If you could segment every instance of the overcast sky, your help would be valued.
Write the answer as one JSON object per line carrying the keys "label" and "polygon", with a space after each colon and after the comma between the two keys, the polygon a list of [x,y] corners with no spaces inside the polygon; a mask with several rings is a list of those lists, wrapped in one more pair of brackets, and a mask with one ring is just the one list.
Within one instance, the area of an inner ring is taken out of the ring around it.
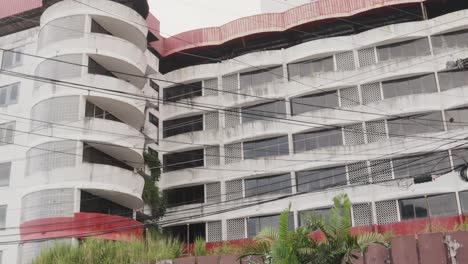
{"label": "overcast sky", "polygon": [[161,33],[164,35],[172,35],[189,30],[203,27],[218,26],[240,17],[256,14],[260,12],[260,0],[149,0],[151,11],[161,22]]}

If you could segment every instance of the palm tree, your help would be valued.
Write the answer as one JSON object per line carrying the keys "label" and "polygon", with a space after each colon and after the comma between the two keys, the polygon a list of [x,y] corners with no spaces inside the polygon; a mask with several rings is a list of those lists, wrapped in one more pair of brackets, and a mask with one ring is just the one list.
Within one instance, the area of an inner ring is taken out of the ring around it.
{"label": "palm tree", "polygon": [[323,218],[312,216],[309,220],[308,226],[309,230],[317,230],[322,232],[324,238],[320,241],[312,251],[314,255],[312,264],[326,264],[343,263],[350,264],[360,256],[356,253],[362,254],[366,252],[369,246],[373,244],[379,244],[387,247],[388,246],[383,235],[376,233],[366,233],[358,235],[351,234],[351,202],[347,195],[343,194],[333,198],[334,205],[331,210],[329,222],[327,225]]}
{"label": "palm tree", "polygon": [[[358,235],[351,235],[351,203],[347,195],[345,194],[333,198],[334,205],[330,213],[330,218],[327,223],[322,217],[315,216],[311,216],[306,227],[300,227],[292,231],[288,230],[289,208],[283,211],[279,218],[278,229],[268,228],[261,231],[254,239],[254,243],[244,246],[244,256],[251,256],[255,255],[263,257],[263,263],[272,264],[337,264],[341,263],[350,264],[359,257],[358,253],[362,254],[367,251],[368,247],[373,244],[380,244],[388,247],[383,236],[377,233],[369,233]],[[323,240],[317,241],[309,235],[313,231],[323,233]]]}
{"label": "palm tree", "polygon": [[254,243],[244,246],[244,256],[252,256],[254,255],[263,257],[263,262],[267,264],[297,264],[310,263],[311,249],[315,248],[316,241],[311,238],[307,229],[301,227],[294,230],[289,231],[289,218],[290,210],[288,208],[279,215],[278,229],[268,228],[262,230],[254,239]]}

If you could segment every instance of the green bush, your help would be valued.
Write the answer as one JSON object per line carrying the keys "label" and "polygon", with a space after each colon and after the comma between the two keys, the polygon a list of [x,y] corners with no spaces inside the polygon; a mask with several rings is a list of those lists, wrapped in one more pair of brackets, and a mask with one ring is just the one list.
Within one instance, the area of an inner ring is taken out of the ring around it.
{"label": "green bush", "polygon": [[149,235],[146,239],[140,240],[133,240],[129,242],[100,240],[101,239],[86,239],[77,246],[65,244],[58,244],[51,248],[42,252],[33,262],[33,264],[75,264],[88,263],[111,264],[144,263],[153,263],[157,261],[177,258],[181,256],[183,252],[183,245],[176,239],[165,237],[161,237],[157,235]]}

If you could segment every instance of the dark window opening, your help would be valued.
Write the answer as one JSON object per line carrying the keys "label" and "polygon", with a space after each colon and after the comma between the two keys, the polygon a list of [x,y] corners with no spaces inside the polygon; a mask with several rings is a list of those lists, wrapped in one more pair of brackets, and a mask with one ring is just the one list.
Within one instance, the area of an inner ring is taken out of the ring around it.
{"label": "dark window opening", "polygon": [[283,70],[282,65],[278,67],[274,67],[243,73],[240,74],[240,89],[257,88],[266,87],[268,83],[283,79]]}
{"label": "dark window opening", "polygon": [[396,59],[429,55],[431,54],[430,49],[429,40],[426,36],[425,38],[423,38],[396,43],[389,44],[380,46],[377,47],[377,50],[379,61],[384,61]]}
{"label": "dark window opening", "polygon": [[152,156],[158,157],[159,156],[157,151],[149,147],[148,149],[148,153]]}
{"label": "dark window opening", "polygon": [[338,98],[337,91],[330,92],[308,95],[291,99],[291,109],[292,115],[295,115],[307,112],[315,111],[320,110],[326,108],[333,108],[338,107]]}
{"label": "dark window opening", "polygon": [[245,180],[245,196],[248,197],[263,195],[288,194],[292,193],[291,182],[291,176],[288,172],[288,174],[278,175]]}
{"label": "dark window opening", "polygon": [[203,115],[196,115],[198,116],[193,116],[182,118],[171,120],[163,121],[163,137],[166,138],[171,136],[203,130]]}
{"label": "dark window opening", "polygon": [[204,166],[204,152],[203,148],[198,150],[195,150],[170,154],[166,154],[163,156],[164,172],[168,172],[173,171],[185,169]]}
{"label": "dark window opening", "polygon": [[428,133],[441,132],[445,130],[442,117],[442,111],[438,111],[436,112],[428,113],[387,120],[388,130],[390,137],[403,137],[412,135]]}
{"label": "dark window opening", "polygon": [[434,196],[412,198],[399,200],[400,211],[402,220],[410,220],[414,219],[431,217],[450,216],[458,214],[457,204],[455,194],[451,193],[452,194],[432,195]]}
{"label": "dark window opening", "polygon": [[246,142],[243,143],[244,151],[244,159],[254,159],[256,158],[267,157],[285,155],[289,155],[289,148],[288,139],[287,135],[282,137],[272,138],[268,139]]}
{"label": "dark window opening", "polygon": [[464,214],[468,214],[468,191],[464,191],[459,193],[460,201],[463,215]]}
{"label": "dark window opening", "polygon": [[93,59],[91,57],[87,57],[89,58],[88,71],[89,74],[94,74],[107,76],[115,78],[118,78],[112,72],[108,70]]}
{"label": "dark window opening", "polygon": [[8,162],[4,163],[0,163],[0,187],[7,186],[9,186],[10,182],[11,164],[11,162]]}
{"label": "dark window opening", "polygon": [[176,238],[180,241],[187,244],[192,244],[198,238],[202,238],[206,240],[206,224],[204,223],[199,223],[197,224],[191,224],[175,226],[166,227],[163,229],[165,233],[171,236],[172,237]]}
{"label": "dark window opening", "polygon": [[307,192],[312,192],[326,189],[347,184],[346,173],[346,169],[343,165],[339,167],[329,168],[318,170],[306,171],[296,172],[297,179],[298,193]]}
{"label": "dark window opening", "polygon": [[97,213],[102,214],[115,215],[124,217],[129,218],[133,218],[133,210],[101,197],[95,195],[85,191],[81,191],[80,212],[89,213]]}
{"label": "dark window opening", "polygon": [[149,114],[149,122],[154,125],[154,126],[159,127],[159,120],[154,114],[150,113]]}
{"label": "dark window opening", "polygon": [[393,159],[393,165],[395,178],[412,178],[416,177],[421,178],[425,176],[440,175],[444,174],[452,170],[449,157],[448,150],[443,152],[438,152],[424,155],[420,155],[401,158]]}
{"label": "dark window opening", "polygon": [[431,36],[434,51],[436,54],[441,52],[443,49],[454,48],[463,48],[468,46],[468,30],[463,30],[454,32]]}
{"label": "dark window opening", "polygon": [[174,189],[169,189],[164,191],[166,198],[168,207],[172,207],[193,204],[199,204],[205,202],[204,193],[204,185],[200,185],[196,186],[186,187]]}
{"label": "dark window opening", "polygon": [[84,143],[83,152],[83,162],[95,164],[100,164],[113,166],[132,171],[134,170],[134,168],[123,162],[93,147],[88,144]]}
{"label": "dark window opening", "polygon": [[[271,215],[269,216],[250,217],[248,220],[248,237],[250,238],[254,237],[261,231],[267,228],[278,229],[278,224],[280,215]],[[294,214],[290,212],[289,216],[288,227],[289,231],[294,229]]]}
{"label": "dark window opening", "polygon": [[466,148],[458,148],[460,149],[455,149],[451,150],[451,154],[453,162],[454,169],[459,169],[461,166],[466,164],[465,160],[466,161],[468,161],[468,149]]}
{"label": "dark window opening", "polygon": [[164,101],[174,102],[179,100],[193,98],[198,96],[202,96],[202,81],[198,82],[170,87],[163,90],[163,95]]}
{"label": "dark window opening", "polygon": [[103,27],[97,22],[93,19],[92,18],[91,28],[91,32],[93,33],[97,33],[109,35],[114,35],[111,33]]}
{"label": "dark window opening", "polygon": [[463,70],[450,71],[440,72],[438,74],[439,82],[441,91],[445,91],[450,89],[462,87],[468,85],[468,68]]}
{"label": "dark window opening", "polygon": [[330,224],[330,218],[331,208],[324,208],[320,209],[316,209],[304,211],[299,212],[299,226],[306,226],[309,222],[311,218],[319,218],[323,220],[326,224]]}
{"label": "dark window opening", "polygon": [[382,87],[385,100],[386,99],[395,97],[415,94],[432,93],[436,93],[437,91],[436,79],[434,74],[425,75],[419,76],[400,79],[382,82]]}
{"label": "dark window opening", "polygon": [[317,73],[324,72],[329,72],[334,71],[334,65],[333,56],[328,56],[328,57],[313,59],[295,63],[288,64],[288,70],[289,80],[294,79],[297,77],[305,77],[312,76]]}
{"label": "dark window opening", "polygon": [[160,89],[160,87],[155,81],[151,80],[149,82],[150,87],[155,91],[158,93],[159,93]]}
{"label": "dark window opening", "polygon": [[254,121],[259,120],[264,120],[281,119],[286,118],[286,106],[284,101],[276,101],[278,102],[266,103],[262,104],[244,108],[242,108],[242,122],[245,123]]}
{"label": "dark window opening", "polygon": [[463,107],[465,108],[462,108],[447,110],[445,112],[447,128],[448,130],[463,129],[467,126],[464,124],[468,122],[468,107]]}
{"label": "dark window opening", "polygon": [[340,128],[335,129],[316,131],[311,132],[293,135],[294,145],[294,150],[296,153],[322,148],[334,146],[338,146],[343,145],[343,137],[342,132]]}
{"label": "dark window opening", "polygon": [[86,105],[85,116],[88,117],[93,118],[97,118],[109,120],[124,123],[114,115],[107,111],[88,101],[86,101]]}

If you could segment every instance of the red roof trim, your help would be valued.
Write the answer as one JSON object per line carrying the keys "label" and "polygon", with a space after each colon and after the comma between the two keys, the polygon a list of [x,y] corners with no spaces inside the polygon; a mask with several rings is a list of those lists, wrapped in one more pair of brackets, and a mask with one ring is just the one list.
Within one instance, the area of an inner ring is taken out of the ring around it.
{"label": "red roof trim", "polygon": [[238,19],[218,27],[203,28],[185,32],[176,35],[150,44],[163,56],[167,56],[185,50],[199,47],[219,45],[238,38],[260,33],[271,32],[281,32],[303,24],[326,19],[351,16],[363,12],[382,7],[400,4],[425,2],[427,0],[322,0],[296,7],[282,13],[277,13],[261,14]]}
{"label": "red roof trim", "polygon": [[34,9],[42,7],[42,0],[0,0],[0,19],[28,11]]}

